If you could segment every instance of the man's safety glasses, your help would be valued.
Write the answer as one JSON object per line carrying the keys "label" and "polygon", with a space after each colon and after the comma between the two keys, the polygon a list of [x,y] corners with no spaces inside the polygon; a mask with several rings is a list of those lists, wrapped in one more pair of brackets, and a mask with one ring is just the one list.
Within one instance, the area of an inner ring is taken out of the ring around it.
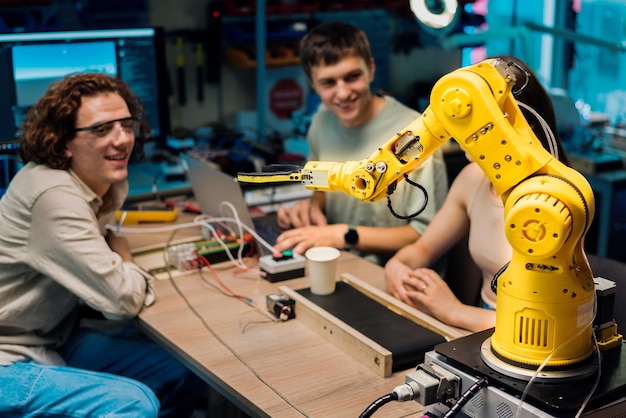
{"label": "man's safety glasses", "polygon": [[139,133],[140,121],[134,117],[128,117],[126,118],[118,119],[100,123],[85,127],[74,128],[76,132],[83,131],[91,132],[95,137],[106,137],[114,128],[115,124],[119,122],[119,129],[127,133],[136,135]]}

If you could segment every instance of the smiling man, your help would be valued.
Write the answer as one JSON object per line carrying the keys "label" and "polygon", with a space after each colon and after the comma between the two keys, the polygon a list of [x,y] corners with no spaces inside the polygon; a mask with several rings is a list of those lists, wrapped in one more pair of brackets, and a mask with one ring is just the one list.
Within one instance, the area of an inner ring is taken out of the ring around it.
{"label": "smiling man", "polygon": [[[21,128],[20,149],[25,166],[16,174],[0,202],[0,380],[0,416],[73,416],[183,417],[191,414],[203,385],[196,377],[167,353],[138,332],[131,321],[143,307],[154,303],[153,278],[133,262],[128,241],[105,228],[127,196],[128,163],[133,151],[138,151],[149,132],[140,103],[123,82],[103,74],[75,74],[51,86],[38,103],[31,108]],[[104,328],[84,327],[79,314],[81,304],[101,313],[105,319],[96,322]]]}
{"label": "smiling man", "polygon": [[[394,135],[418,117],[419,113],[387,95],[374,94],[369,87],[375,76],[375,64],[367,37],[363,31],[353,25],[341,22],[326,22],[316,27],[303,38],[300,47],[301,62],[310,84],[321,99],[322,104],[314,116],[307,135],[311,160],[344,162],[359,161],[368,156]],[[411,180],[423,186],[428,196],[427,205],[422,213],[410,220],[395,217],[390,211],[385,200],[372,203],[360,201],[342,193],[314,192],[312,198],[301,202],[290,208],[281,207],[278,212],[279,224],[285,228],[293,228],[280,235],[275,248],[280,251],[291,247],[300,254],[310,247],[323,245],[343,249],[349,249],[381,265],[399,249],[418,238],[444,201],[448,187],[447,176],[442,154],[438,152],[410,176]],[[392,196],[392,206],[397,213],[402,215],[416,213],[425,201],[424,191],[402,181]]]}

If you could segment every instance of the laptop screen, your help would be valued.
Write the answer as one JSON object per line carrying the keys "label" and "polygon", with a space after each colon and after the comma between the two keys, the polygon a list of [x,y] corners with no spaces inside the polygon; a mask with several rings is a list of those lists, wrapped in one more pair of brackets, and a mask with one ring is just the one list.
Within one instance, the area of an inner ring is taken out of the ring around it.
{"label": "laptop screen", "polygon": [[[269,245],[273,245],[279,231],[261,231],[256,228],[240,185],[235,178],[222,172],[209,161],[197,159],[185,153],[181,153],[180,158],[198,204],[203,214],[213,217],[227,217],[232,218],[236,216],[225,202],[230,203],[236,212],[241,222],[259,234]],[[263,246],[259,246],[261,254],[268,254],[272,252]],[[236,227],[233,223],[230,227]]]}

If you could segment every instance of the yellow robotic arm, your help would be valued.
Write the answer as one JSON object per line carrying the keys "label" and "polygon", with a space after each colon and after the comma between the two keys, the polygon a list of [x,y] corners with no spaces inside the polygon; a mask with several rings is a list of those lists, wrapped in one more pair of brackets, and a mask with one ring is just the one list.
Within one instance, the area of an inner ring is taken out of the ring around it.
{"label": "yellow robotic arm", "polygon": [[[515,82],[515,76],[508,64],[497,58],[451,72],[440,79],[432,89],[430,105],[419,118],[395,135],[364,161],[341,163],[310,161],[299,172],[288,175],[290,181],[300,181],[306,188],[322,191],[340,191],[366,201],[376,201],[390,194],[404,175],[416,169],[444,143],[453,137],[483,170],[504,202],[506,236],[513,249],[511,262],[498,279],[496,322],[495,332],[490,339],[491,352],[498,360],[530,368],[540,366],[549,356],[548,367],[575,367],[589,357],[593,351],[594,284],[592,274],[583,250],[582,242],[593,218],[595,208],[592,189],[583,175],[565,165],[544,149],[520,111],[511,90]],[[245,182],[266,182],[272,178],[243,173],[238,179]]]}
{"label": "yellow robotic arm", "polygon": [[[393,187],[405,174],[414,170],[450,137],[442,134],[434,137],[425,125],[426,119],[421,116],[388,141],[367,159],[359,161],[337,162],[310,161],[300,170],[296,172],[238,173],[238,181],[246,183],[288,182],[301,182],[307,189],[326,192],[334,192],[341,191],[363,201],[378,201],[387,195],[389,187]],[[417,136],[413,133],[425,133],[424,137]]]}

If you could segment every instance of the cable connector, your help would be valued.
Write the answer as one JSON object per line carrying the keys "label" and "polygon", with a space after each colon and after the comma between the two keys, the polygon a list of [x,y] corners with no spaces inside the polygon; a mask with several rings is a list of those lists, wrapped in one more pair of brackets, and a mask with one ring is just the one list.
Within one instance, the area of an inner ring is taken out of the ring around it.
{"label": "cable connector", "polygon": [[398,386],[394,388],[393,392],[397,397],[397,402],[403,402],[413,400],[417,398],[420,395],[419,386],[415,381],[410,381],[402,385]]}
{"label": "cable connector", "polygon": [[422,363],[417,366],[416,370],[406,375],[405,382],[415,384],[418,389],[414,392],[417,394],[414,399],[424,406],[439,402],[443,402],[448,399],[459,397],[460,383],[459,377],[447,370],[436,364],[430,364]]}
{"label": "cable connector", "polygon": [[183,243],[171,246],[167,250],[169,264],[177,268],[178,270],[183,271],[199,268],[201,265],[197,257],[195,245],[192,243]]}
{"label": "cable connector", "polygon": [[266,294],[266,300],[267,310],[272,314],[279,320],[284,321],[295,318],[295,301],[287,296],[280,294]]}

